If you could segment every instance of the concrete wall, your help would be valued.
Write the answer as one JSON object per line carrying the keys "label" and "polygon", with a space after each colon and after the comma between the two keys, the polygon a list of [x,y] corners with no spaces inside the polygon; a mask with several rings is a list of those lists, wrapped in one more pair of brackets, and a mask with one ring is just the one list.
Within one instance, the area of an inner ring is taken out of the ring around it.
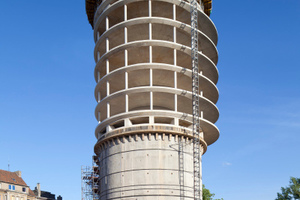
{"label": "concrete wall", "polygon": [[[100,200],[117,199],[135,200],[137,199],[141,200],[176,199],[184,198],[185,199],[193,199],[193,162],[192,145],[191,140],[184,137],[179,138],[171,134],[160,134],[138,134],[131,137],[125,137],[117,138],[108,142],[98,152],[100,163],[100,185],[101,189],[100,196]],[[181,169],[184,174],[184,179],[180,183],[179,175],[180,171],[179,160],[179,141],[183,141],[183,165]],[[183,197],[180,191],[180,189],[184,189]]]}

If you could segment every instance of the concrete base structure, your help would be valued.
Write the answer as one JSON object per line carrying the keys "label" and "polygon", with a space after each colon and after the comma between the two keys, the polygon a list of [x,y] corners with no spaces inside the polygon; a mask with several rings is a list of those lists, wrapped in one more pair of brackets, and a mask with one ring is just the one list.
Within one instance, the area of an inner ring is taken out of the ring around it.
{"label": "concrete base structure", "polygon": [[[91,25],[94,29],[95,48],[94,55],[96,63],[95,72],[95,79],[97,83],[95,90],[95,97],[98,103],[95,110],[95,115],[99,123],[95,131],[95,135],[98,141],[94,148],[99,160],[100,183],[98,188],[99,199],[104,200],[116,199],[137,200],[185,200],[194,198],[193,175],[192,93],[191,48],[190,4],[186,1],[176,0],[108,0],[102,1],[86,0],[87,11]],[[202,130],[200,138],[202,155],[206,150],[207,146],[215,142],[219,136],[219,130],[214,124],[219,116],[219,111],[215,105],[218,100],[218,90],[216,86],[218,79],[218,72],[216,65],[218,60],[217,43],[217,31],[209,17],[204,11],[210,8],[200,0],[198,9],[199,47],[198,57],[199,67],[199,75],[200,125]],[[183,142],[183,152],[180,156],[179,143]]]}
{"label": "concrete base structure", "polygon": [[[141,200],[171,200],[194,199],[193,186],[193,167],[192,144],[190,139],[184,136],[180,137],[169,134],[147,133],[149,134],[136,134],[131,136],[116,138],[107,143],[97,152],[100,160],[100,180],[101,190],[99,199],[104,200],[112,199]],[[183,167],[184,179],[183,183],[180,183],[179,174],[179,159],[178,144],[179,140],[183,140],[183,157],[184,165]],[[184,189],[184,194],[179,191]]]}

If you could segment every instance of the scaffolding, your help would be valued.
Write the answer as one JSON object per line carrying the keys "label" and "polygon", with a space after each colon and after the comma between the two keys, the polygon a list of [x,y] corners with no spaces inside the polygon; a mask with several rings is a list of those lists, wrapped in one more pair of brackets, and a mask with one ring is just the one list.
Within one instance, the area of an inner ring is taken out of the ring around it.
{"label": "scaffolding", "polygon": [[99,170],[98,165],[99,167],[99,162],[97,158],[98,157],[94,155],[93,158],[93,162],[92,166],[82,166],[81,169],[81,200],[98,200],[99,198]]}
{"label": "scaffolding", "polygon": [[92,167],[90,166],[81,166],[81,199],[84,200],[93,200],[92,185],[92,180],[91,182],[92,174]]}

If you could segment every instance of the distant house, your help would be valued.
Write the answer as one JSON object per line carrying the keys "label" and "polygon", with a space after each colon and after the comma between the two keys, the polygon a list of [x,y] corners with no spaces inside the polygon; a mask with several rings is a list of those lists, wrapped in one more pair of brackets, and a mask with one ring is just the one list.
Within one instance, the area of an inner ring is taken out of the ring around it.
{"label": "distant house", "polygon": [[[12,172],[3,170],[0,170],[0,200],[56,200],[55,195],[50,193],[51,192],[41,191],[40,188],[40,184],[37,184],[37,186],[34,192],[29,187],[22,178],[21,175],[21,171]],[[62,200],[62,196],[58,196],[57,200]]]}

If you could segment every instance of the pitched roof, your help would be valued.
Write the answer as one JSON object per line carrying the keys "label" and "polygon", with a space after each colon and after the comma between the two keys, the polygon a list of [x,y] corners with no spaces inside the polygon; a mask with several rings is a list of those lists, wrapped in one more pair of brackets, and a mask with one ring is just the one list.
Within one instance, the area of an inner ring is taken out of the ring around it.
{"label": "pitched roof", "polygon": [[34,192],[29,188],[29,195],[35,197],[36,196]]}
{"label": "pitched roof", "polygon": [[22,178],[18,176],[15,172],[6,171],[4,170],[0,170],[0,182],[4,182],[13,184],[18,185],[27,186],[27,185]]}

